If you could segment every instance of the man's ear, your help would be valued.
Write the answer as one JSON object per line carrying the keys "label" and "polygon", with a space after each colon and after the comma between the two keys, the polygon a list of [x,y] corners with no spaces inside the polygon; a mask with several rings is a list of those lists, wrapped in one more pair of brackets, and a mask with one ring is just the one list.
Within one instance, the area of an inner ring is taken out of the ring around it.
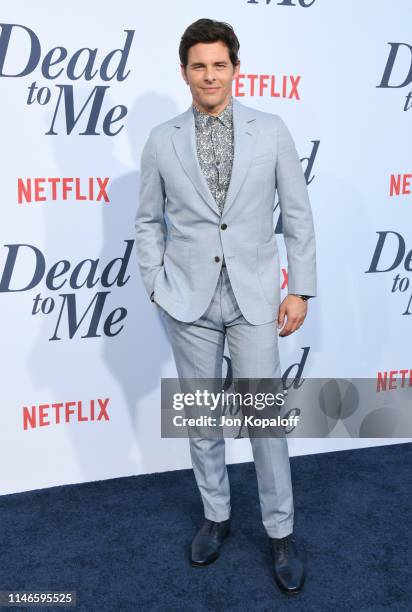
{"label": "man's ear", "polygon": [[236,79],[240,71],[240,61],[239,59],[236,65],[235,64],[234,71],[233,80]]}

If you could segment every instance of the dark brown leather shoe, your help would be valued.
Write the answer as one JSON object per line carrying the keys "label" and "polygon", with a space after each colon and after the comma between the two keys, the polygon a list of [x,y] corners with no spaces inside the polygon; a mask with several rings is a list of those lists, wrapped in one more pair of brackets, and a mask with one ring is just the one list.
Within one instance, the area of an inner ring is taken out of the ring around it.
{"label": "dark brown leather shoe", "polygon": [[205,566],[215,561],[218,557],[222,543],[229,533],[230,529],[230,519],[220,522],[215,522],[205,518],[202,526],[195,536],[192,542],[191,549],[190,559],[192,566],[199,567]]}
{"label": "dark brown leather shoe", "polygon": [[301,590],[305,580],[306,574],[303,562],[299,556],[292,534],[282,538],[270,538],[271,554],[272,552],[274,576],[276,583],[282,592],[291,595],[298,593]]}

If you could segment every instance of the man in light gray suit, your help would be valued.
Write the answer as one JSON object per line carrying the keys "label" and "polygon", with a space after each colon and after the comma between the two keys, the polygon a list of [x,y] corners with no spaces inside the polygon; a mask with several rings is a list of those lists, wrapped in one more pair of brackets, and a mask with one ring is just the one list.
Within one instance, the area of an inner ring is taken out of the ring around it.
{"label": "man in light gray suit", "polygon": [[[201,18],[189,26],[182,36],[179,49],[182,75],[192,94],[192,103],[185,112],[153,128],[142,152],[139,203],[135,222],[137,251],[140,271],[146,292],[156,305],[165,324],[172,348],[179,378],[221,378],[224,344],[227,339],[234,378],[277,378],[281,376],[277,335],[286,336],[301,327],[307,312],[307,298],[316,295],[316,268],[314,227],[305,179],[292,136],[280,116],[254,109],[231,97],[232,82],[239,73],[239,42],[230,24]],[[285,437],[251,437],[263,523],[270,542],[275,580],[282,592],[292,594],[301,590],[305,577],[305,568],[292,535],[294,506],[287,441]],[[195,478],[203,500],[204,520],[191,545],[190,558],[193,566],[204,566],[217,559],[230,525],[230,491],[225,459],[225,438],[190,437],[190,451]],[[279,197],[288,263],[288,294],[281,304],[279,257],[273,223],[276,189]]]}

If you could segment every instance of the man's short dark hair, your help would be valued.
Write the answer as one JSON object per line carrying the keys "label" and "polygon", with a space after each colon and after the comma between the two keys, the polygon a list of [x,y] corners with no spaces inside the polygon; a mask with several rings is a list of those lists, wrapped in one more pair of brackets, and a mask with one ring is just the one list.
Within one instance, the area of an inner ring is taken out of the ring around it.
{"label": "man's short dark hair", "polygon": [[227,46],[230,59],[234,67],[238,61],[238,53],[240,45],[239,41],[231,25],[225,22],[221,22],[206,18],[202,18],[189,25],[183,34],[181,40],[179,47],[179,55],[181,63],[186,68],[188,61],[188,52],[191,47],[198,43],[209,43],[221,41]]}

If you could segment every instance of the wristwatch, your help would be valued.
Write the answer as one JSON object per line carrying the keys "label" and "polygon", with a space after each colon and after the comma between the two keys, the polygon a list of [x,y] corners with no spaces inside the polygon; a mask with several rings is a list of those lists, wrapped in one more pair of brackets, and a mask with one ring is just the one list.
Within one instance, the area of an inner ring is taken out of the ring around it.
{"label": "wristwatch", "polygon": [[293,294],[298,296],[296,297],[300,297],[302,300],[306,301],[312,296],[304,295],[295,294]]}

